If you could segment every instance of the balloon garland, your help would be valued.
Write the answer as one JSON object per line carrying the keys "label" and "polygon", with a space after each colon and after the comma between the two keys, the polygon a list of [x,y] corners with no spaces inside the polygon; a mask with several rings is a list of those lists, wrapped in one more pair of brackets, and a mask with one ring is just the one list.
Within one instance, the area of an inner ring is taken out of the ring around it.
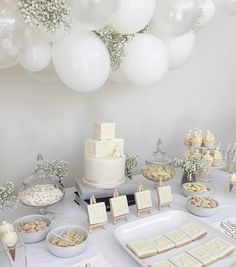
{"label": "balloon garland", "polygon": [[[33,76],[46,81],[55,80],[54,71],[61,80],[69,87],[80,92],[90,92],[98,89],[109,79],[116,82],[130,82],[144,86],[157,82],[169,71],[180,67],[188,60],[194,49],[196,40],[195,33],[212,19],[215,13],[215,5],[213,0],[39,0],[3,0],[0,4],[0,69],[10,68],[18,63]],[[236,0],[219,0],[222,13],[228,16],[236,15]],[[54,76],[50,80],[49,75]]]}

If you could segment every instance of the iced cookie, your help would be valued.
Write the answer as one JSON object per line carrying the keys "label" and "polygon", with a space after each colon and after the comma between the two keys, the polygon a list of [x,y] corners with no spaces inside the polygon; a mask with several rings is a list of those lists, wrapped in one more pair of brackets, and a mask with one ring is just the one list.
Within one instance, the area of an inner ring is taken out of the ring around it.
{"label": "iced cookie", "polygon": [[207,266],[216,262],[217,260],[218,262],[218,255],[214,253],[213,253],[208,250],[203,246],[199,246],[199,247],[193,249],[186,252],[200,262],[205,266]]}
{"label": "iced cookie", "polygon": [[169,259],[176,267],[203,267],[203,264],[201,263],[191,256],[185,253],[182,254],[174,257],[173,257]]}
{"label": "iced cookie", "polygon": [[155,237],[151,239],[150,238],[150,242],[155,249],[156,249],[158,253],[160,253],[171,250],[171,249],[175,248],[175,244],[165,237],[163,236],[158,236],[156,237]]}
{"label": "iced cookie", "polygon": [[156,255],[157,253],[157,251],[149,242],[145,241],[134,241],[129,243],[128,242],[127,246],[137,257],[141,259],[144,258]]}
{"label": "iced cookie", "polygon": [[227,242],[219,238],[216,238],[206,243],[204,247],[211,252],[219,256],[217,257],[220,259],[225,257],[232,253],[235,249],[235,247]]}
{"label": "iced cookie", "polygon": [[193,241],[201,238],[207,234],[207,231],[206,231],[195,224],[193,223],[189,223],[191,224],[188,224],[182,227],[181,230],[191,238],[192,240]]}
{"label": "iced cookie", "polygon": [[165,233],[165,237],[169,239],[170,241],[174,243],[176,248],[183,246],[190,243],[191,241],[192,243],[192,239],[190,237],[180,230],[176,229],[178,230],[175,230],[166,234]]}

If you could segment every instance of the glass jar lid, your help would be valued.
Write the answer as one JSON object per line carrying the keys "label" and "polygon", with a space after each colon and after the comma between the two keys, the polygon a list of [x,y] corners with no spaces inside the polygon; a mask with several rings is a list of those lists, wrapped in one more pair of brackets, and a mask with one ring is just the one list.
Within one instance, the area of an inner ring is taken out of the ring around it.
{"label": "glass jar lid", "polygon": [[172,162],[172,160],[166,157],[166,153],[162,151],[162,141],[163,140],[159,139],[157,144],[156,149],[157,150],[153,151],[152,155],[145,160],[146,164],[151,165],[151,164],[156,165],[170,165]]}

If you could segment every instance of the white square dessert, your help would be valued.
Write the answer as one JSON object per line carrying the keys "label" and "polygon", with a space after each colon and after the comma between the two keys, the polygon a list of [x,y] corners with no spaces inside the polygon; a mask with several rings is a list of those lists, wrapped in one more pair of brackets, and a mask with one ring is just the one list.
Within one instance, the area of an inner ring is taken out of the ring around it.
{"label": "white square dessert", "polygon": [[151,239],[150,238],[150,243],[155,247],[158,253],[160,253],[168,251],[174,248],[175,248],[175,244],[168,239],[162,235],[160,236],[155,237]]}
{"label": "white square dessert", "polygon": [[85,155],[87,156],[91,156],[97,158],[105,157],[109,156],[109,142],[106,140],[100,140],[90,139],[86,139],[85,142]]}
{"label": "white square dessert", "polygon": [[149,190],[144,190],[146,191],[136,192],[135,195],[135,202],[138,210],[142,210],[145,209],[150,208],[152,207],[152,203],[151,194]]}
{"label": "white square dessert", "polygon": [[201,263],[197,260],[191,256],[185,253],[182,254],[174,257],[173,257],[169,259],[176,267],[203,267],[203,264]]}
{"label": "white square dessert", "polygon": [[115,123],[107,122],[95,122],[94,125],[94,131],[93,135],[94,139],[105,140],[115,139]]}
{"label": "white square dessert", "polygon": [[102,203],[90,204],[92,205],[87,205],[88,217],[90,225],[106,223],[107,221],[107,216],[105,204],[104,202],[100,202]]}
{"label": "white square dessert", "polygon": [[126,196],[120,196],[118,197],[114,197],[110,199],[110,204],[113,216],[116,217],[118,217],[124,215],[129,214],[129,210],[127,198]]}
{"label": "white square dessert", "polygon": [[201,238],[207,234],[207,231],[203,229],[197,225],[193,223],[190,223],[186,225],[182,227],[181,226],[181,230],[190,237],[191,237],[192,241],[196,240],[200,238]]}
{"label": "white square dessert", "polygon": [[211,252],[217,254],[219,259],[220,259],[225,257],[232,253],[235,249],[235,246],[234,246],[227,242],[219,238],[216,238],[208,242],[204,245],[205,248]]}
{"label": "white square dessert", "polygon": [[164,235],[168,238],[168,239],[174,243],[176,248],[183,246],[192,242],[192,239],[187,235],[183,232],[181,230],[177,229],[177,230],[172,231]]}
{"label": "white square dessert", "polygon": [[177,267],[174,265],[169,261],[162,261],[160,262],[154,263],[148,266],[149,267]]}
{"label": "white square dessert", "polygon": [[213,253],[208,250],[203,246],[199,246],[199,247],[193,249],[186,252],[189,254],[193,257],[199,261],[205,266],[207,266],[214,263],[218,261],[219,258],[217,254]]}
{"label": "white square dessert", "polygon": [[140,240],[142,241],[134,241],[127,244],[127,246],[137,257],[141,259],[144,258],[156,255],[157,254],[157,250],[147,241],[146,241]]}

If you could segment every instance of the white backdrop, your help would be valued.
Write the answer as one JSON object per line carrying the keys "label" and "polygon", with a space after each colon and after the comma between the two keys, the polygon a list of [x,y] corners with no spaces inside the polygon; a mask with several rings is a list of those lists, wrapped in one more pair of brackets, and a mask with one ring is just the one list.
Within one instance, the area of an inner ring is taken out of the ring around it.
{"label": "white backdrop", "polygon": [[197,35],[197,44],[193,56],[183,68],[171,72],[159,83],[149,88],[138,88],[133,85],[122,85],[109,82],[101,89],[94,93],[88,94],[79,94],[66,87],[59,81],[51,83],[45,83],[33,80],[25,71],[18,67],[8,70],[0,71],[0,183],[10,179],[19,185],[24,177],[30,175],[35,165],[35,160],[37,153],[42,153],[46,159],[67,159],[70,164],[70,174],[65,185],[72,185],[74,177],[82,175],[84,139],[91,136],[93,120],[109,120],[117,123],[117,136],[125,138],[125,144],[126,152],[130,154],[139,154],[144,157],[150,153],[158,137],[162,137],[165,143],[165,149],[171,156],[175,156],[183,151],[183,138],[186,131],[190,128],[198,127],[204,129],[209,128],[225,145],[236,140],[236,17],[229,18],[217,15],[213,21]]}

